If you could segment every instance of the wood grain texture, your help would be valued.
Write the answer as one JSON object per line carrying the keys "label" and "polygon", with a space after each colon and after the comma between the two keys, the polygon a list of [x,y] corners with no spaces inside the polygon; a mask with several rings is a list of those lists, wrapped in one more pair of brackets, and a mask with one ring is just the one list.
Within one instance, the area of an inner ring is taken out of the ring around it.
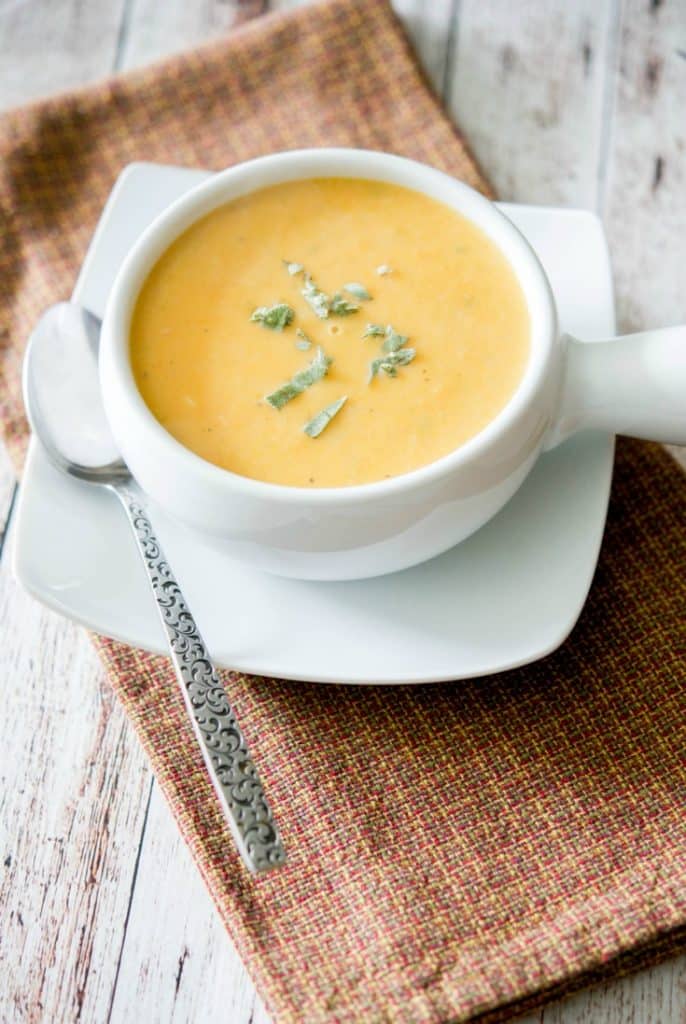
{"label": "wood grain texture", "polygon": [[84,3],[79,0],[7,0],[0,4],[0,110],[21,104],[40,96],[68,88],[103,77],[113,66],[117,49],[120,24],[125,0],[110,0],[106,3]]}
{"label": "wood grain texture", "polygon": [[6,684],[1,722],[0,837],[0,905],[3,909],[0,948],[1,975],[0,1014],[3,1023],[30,1021],[106,1020],[137,856],[143,816],[151,782],[150,769],[81,629],[46,611],[18,588],[10,575],[8,558],[0,567],[0,622],[4,623],[2,677]]}
{"label": "wood grain texture", "polygon": [[[566,1000],[545,1007],[541,1012],[541,1024],[683,1024],[686,1020],[686,957],[682,956],[624,978],[585,990]],[[520,1024],[534,1024],[527,1021]]]}
{"label": "wood grain texture", "polygon": [[686,114],[686,4],[677,0],[650,3],[645,0],[625,0],[621,13],[620,35],[621,45],[605,181],[604,210],[614,263],[620,326],[626,330],[686,322]]}
{"label": "wood grain texture", "polygon": [[268,1024],[268,1020],[245,969],[232,946],[159,789],[155,785],[152,796],[111,1016],[112,1024],[130,1024],[155,1020],[175,1022],[209,1020]]}
{"label": "wood grain texture", "polygon": [[[0,1021],[18,1021],[192,1022],[216,1019],[237,1024],[268,1024],[268,1019],[228,939],[136,743],[107,686],[84,633],[33,603],[9,578],[7,546],[0,562],[0,674],[13,681],[11,711],[1,719],[0,886],[4,925],[0,931]],[[686,76],[684,7],[679,0],[591,0],[505,3],[500,0],[395,0],[394,4],[436,89],[442,92],[502,196],[523,201],[582,205],[606,211],[619,287],[620,315],[626,327],[686,319],[683,301],[684,136],[683,99]],[[75,0],[0,0],[0,105],[10,105],[213,38],[265,7],[261,1],[166,0],[163,8],[152,0],[100,0],[85,5]],[[528,1024],[686,1024],[686,956],[633,976],[592,989],[520,1019]],[[0,460],[0,523],[7,514],[13,487],[7,463]],[[309,0],[272,0],[270,7],[284,9]]]}
{"label": "wood grain texture", "polygon": [[120,35],[121,41],[117,61],[118,68],[129,68],[158,59],[180,49],[200,44],[224,34],[238,24],[265,11],[267,7],[265,0],[194,0],[190,3],[177,0],[166,0],[162,11],[158,0],[128,0],[129,5]]}
{"label": "wood grain texture", "polygon": [[[686,142],[686,4],[673,0],[658,2],[624,0],[618,20],[618,61],[605,149],[606,157],[601,183],[601,205],[613,259],[619,328],[628,331],[686,322]],[[677,461],[686,469],[686,448],[670,448]]]}
{"label": "wood grain texture", "polygon": [[0,561],[3,554],[6,536],[6,530],[14,505],[16,494],[16,482],[9,458],[4,448],[0,444]]}
{"label": "wood grain texture", "polygon": [[498,0],[461,0],[454,55],[446,92],[446,101],[501,198],[513,201],[595,208],[597,198],[598,156],[602,132],[605,89],[612,72],[607,61],[613,6],[611,0],[578,0],[573,4],[550,0],[525,0],[511,5]]}
{"label": "wood grain texture", "polygon": [[[0,902],[3,924],[0,933],[0,1020],[5,1024],[30,1022],[105,1021],[109,1016],[152,780],[148,764],[105,678],[85,632],[36,604],[10,577],[11,525],[0,563],[1,678],[6,682],[5,703],[0,721]],[[122,3],[83,4],[77,0],[55,4],[39,1],[0,4],[0,106],[5,107],[104,76],[114,67],[120,42]],[[9,462],[3,450],[0,466],[0,521],[5,524],[14,490]]]}

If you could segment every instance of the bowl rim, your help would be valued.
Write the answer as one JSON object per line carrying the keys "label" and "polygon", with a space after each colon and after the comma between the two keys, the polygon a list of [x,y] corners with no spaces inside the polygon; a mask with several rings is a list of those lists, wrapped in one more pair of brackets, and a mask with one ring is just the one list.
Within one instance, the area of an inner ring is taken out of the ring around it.
{"label": "bowl rim", "polygon": [[[558,336],[556,307],[549,281],[536,254],[520,230],[487,197],[443,171],[414,160],[374,150],[328,147],[284,151],[242,162],[213,175],[170,204],[143,232],[119,268],[106,305],[100,351],[100,378],[108,416],[111,420],[110,388],[126,398],[127,414],[135,423],[142,444],[159,447],[207,484],[276,503],[353,504],[397,496],[441,480],[484,455],[504,436],[547,381]],[[183,232],[214,209],[238,197],[283,182],[325,177],[347,177],[390,182],[420,192],[449,206],[482,229],[509,261],[526,298],[531,324],[529,359],[519,385],[497,415],[478,433],[444,456],[400,475],[360,484],[329,487],[302,487],[268,482],[247,477],[209,462],[174,438],[157,420],[138,390],[129,359],[129,326],[135,303],[145,280],[157,259]],[[117,437],[116,423],[111,424]]]}

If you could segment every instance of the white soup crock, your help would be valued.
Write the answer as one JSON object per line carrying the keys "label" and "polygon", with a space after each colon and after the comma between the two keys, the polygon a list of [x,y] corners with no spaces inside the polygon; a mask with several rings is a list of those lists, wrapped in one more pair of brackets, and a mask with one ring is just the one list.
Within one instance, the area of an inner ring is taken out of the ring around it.
{"label": "white soup crock", "polygon": [[[488,199],[446,174],[416,162],[383,153],[346,149],[317,149],[281,153],[237,165],[202,183],[165,210],[140,238],[119,270],[104,316],[100,354],[101,384],[108,421],[124,458],[142,489],[167,512],[244,561],[274,573],[307,579],[338,580],[362,578],[397,571],[433,557],[463,540],[496,514],[520,486],[540,454],[581,429],[597,429],[675,443],[686,443],[686,327],[669,328],[602,342],[585,343],[560,334],[551,287],[534,252],[516,227]],[[129,325],[138,293],[152,266],[172,242],[195,221],[234,198],[279,182],[331,176],[371,179],[402,185],[441,201],[479,226],[507,257],[525,295],[531,321],[530,358],[519,387],[502,411],[477,435],[450,454],[426,466],[397,477],[354,487],[306,489],[254,481],[210,464],[181,445],[157,422],[138,392],[129,360]]]}

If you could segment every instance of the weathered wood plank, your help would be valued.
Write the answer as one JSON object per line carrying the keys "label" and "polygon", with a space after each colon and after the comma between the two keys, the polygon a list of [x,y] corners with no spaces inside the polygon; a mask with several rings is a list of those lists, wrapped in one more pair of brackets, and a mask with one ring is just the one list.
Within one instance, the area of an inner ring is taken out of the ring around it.
{"label": "weathered wood plank", "polygon": [[192,3],[170,0],[164,4],[163,17],[157,0],[132,0],[131,6],[126,25],[122,33],[122,44],[119,57],[119,67],[130,68],[160,58],[180,49],[200,44],[222,35],[238,24],[265,11],[267,7],[266,0],[202,0]]}
{"label": "weathered wood plank", "polygon": [[4,551],[5,533],[13,507],[16,493],[16,482],[9,458],[4,448],[0,442],[0,559]]}
{"label": "weathered wood plank", "polygon": [[620,324],[625,330],[686,322],[686,262],[684,258],[686,229],[686,4],[675,1],[649,3],[645,0],[625,0],[621,24],[619,72],[605,179],[605,215],[617,281],[617,298]]}
{"label": "weathered wood plank", "polygon": [[498,0],[460,0],[454,61],[447,87],[447,103],[501,197],[512,201],[596,207],[599,146],[603,123],[603,107],[612,7],[610,0],[580,0],[572,4],[551,0],[526,0],[510,5]]}
{"label": "weathered wood plank", "polygon": [[11,2],[0,4],[0,45],[2,52],[0,63],[0,109],[25,103],[34,98],[94,80],[108,74],[113,65],[124,0],[110,0],[106,3],[83,3],[78,0],[31,0],[31,2]]}
{"label": "weathered wood plank", "polygon": [[0,904],[3,908],[0,947],[1,972],[0,1017],[4,1022],[105,1020],[111,995],[144,812],[150,786],[150,771],[82,630],[46,611],[19,588],[10,576],[8,558],[0,566],[0,620],[3,624],[2,677],[6,684],[0,727],[0,860]]}
{"label": "weathered wood plank", "polygon": [[680,957],[621,979],[582,991],[569,999],[544,1008],[541,1019],[545,1024],[684,1024],[686,1005],[686,957]]}
{"label": "weathered wood plank", "polygon": [[167,1021],[226,1020],[236,1024],[256,1024],[263,1009],[256,1002],[253,986],[223,927],[159,789],[155,787],[153,791],[110,1021],[114,1024],[135,1024],[139,1021]]}
{"label": "weathered wood plank", "polygon": [[[606,148],[607,160],[602,169],[603,212],[613,258],[620,329],[629,330],[686,322],[686,262],[683,257],[686,234],[686,117],[683,110],[686,93],[686,4],[675,2],[651,2],[628,0],[623,4],[619,38],[619,63],[612,122]],[[672,453],[686,470],[686,448],[671,448]]]}
{"label": "weathered wood plank", "polygon": [[[37,604],[9,578],[11,532],[0,561],[0,621],[4,627],[0,655],[0,676],[8,683],[4,713],[0,716],[1,782],[0,789],[0,904],[3,908],[0,953],[3,982],[0,993],[0,1019],[4,1021],[107,1020],[151,779],[148,765],[107,683],[85,633]],[[38,0],[32,3],[11,3],[0,6],[0,106],[7,107],[56,90],[78,85],[108,73],[114,64],[123,2],[84,5],[76,0],[55,4]],[[3,451],[0,466],[0,511],[3,524],[13,488],[9,461]]]}

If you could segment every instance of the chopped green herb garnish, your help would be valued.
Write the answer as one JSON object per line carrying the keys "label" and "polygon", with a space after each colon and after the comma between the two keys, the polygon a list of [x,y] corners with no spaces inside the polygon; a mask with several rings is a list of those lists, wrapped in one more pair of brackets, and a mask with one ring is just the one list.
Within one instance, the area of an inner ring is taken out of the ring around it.
{"label": "chopped green herb garnish", "polygon": [[408,365],[416,356],[416,351],[411,348],[401,348],[395,351],[392,351],[372,361],[370,368],[370,383],[379,372],[383,372],[390,377],[397,377],[397,367]]}
{"label": "chopped green herb garnish", "polygon": [[382,347],[384,352],[394,352],[406,344],[408,337],[398,334],[390,324],[384,327],[378,324],[368,323],[362,336],[364,338],[370,337],[385,336],[385,340]]}
{"label": "chopped green herb garnish", "polygon": [[289,325],[293,319],[295,314],[293,309],[287,303],[278,303],[271,306],[264,306],[256,308],[251,315],[250,320],[253,322],[258,322],[269,329],[283,331],[285,327]]}
{"label": "chopped green herb garnish", "polygon": [[295,344],[298,349],[302,351],[306,351],[310,349],[312,345],[312,342],[301,328],[296,328],[296,334],[299,340]]}
{"label": "chopped green herb garnish", "polygon": [[364,285],[358,282],[351,282],[344,285],[343,290],[354,296],[356,298],[364,301],[372,299],[370,294]]}
{"label": "chopped green herb garnish", "polygon": [[363,337],[384,335],[382,346],[383,354],[372,361],[370,368],[369,383],[381,372],[390,377],[396,377],[398,367],[408,365],[415,357],[416,353],[414,349],[404,347],[409,337],[398,334],[390,323],[385,328],[378,324],[368,323]]}
{"label": "chopped green herb garnish", "polygon": [[357,312],[360,308],[358,304],[350,302],[340,293],[336,293],[330,300],[329,309],[333,315],[344,316]]}
{"label": "chopped green herb garnish", "polygon": [[408,336],[403,336],[397,333],[389,323],[386,328],[385,333],[386,337],[382,347],[383,351],[390,353],[396,352],[405,345],[408,340]]}
{"label": "chopped green herb garnish", "polygon": [[295,373],[291,380],[283,384],[273,392],[265,396],[265,401],[278,411],[291,400],[325,376],[332,361],[318,345],[313,361],[307,367]]}
{"label": "chopped green herb garnish", "polygon": [[348,399],[345,395],[340,398],[323,409],[304,425],[303,429],[306,434],[313,438],[318,437],[329,424],[334,417],[340,410]]}
{"label": "chopped green herb garnish", "polygon": [[305,283],[301,293],[316,315],[321,319],[327,318],[329,314],[330,302],[328,295],[317,286],[309,274],[305,274]]}
{"label": "chopped green herb garnish", "polygon": [[331,301],[330,310],[335,316],[347,316],[351,313],[356,313],[359,308],[356,302],[350,302],[342,296],[340,292],[336,292],[336,294]]}
{"label": "chopped green herb garnish", "polygon": [[283,262],[289,275],[291,276],[295,276],[299,274],[304,270],[304,266],[300,263],[284,260],[281,262]]}
{"label": "chopped green herb garnish", "polygon": [[[359,311],[359,305],[346,299],[341,292],[337,292],[331,297],[318,287],[310,275],[305,271],[305,282],[301,293],[316,315],[321,319],[326,319],[329,315],[344,316]],[[358,295],[355,288],[365,294],[358,297],[371,298],[364,286],[353,283],[343,287],[352,294]]]}
{"label": "chopped green herb garnish", "polygon": [[385,264],[380,264],[376,269],[377,275],[382,276],[392,273],[392,269],[389,265]]}
{"label": "chopped green herb garnish", "polygon": [[363,338],[381,336],[385,334],[386,329],[382,325],[378,324],[368,323],[362,336]]}

